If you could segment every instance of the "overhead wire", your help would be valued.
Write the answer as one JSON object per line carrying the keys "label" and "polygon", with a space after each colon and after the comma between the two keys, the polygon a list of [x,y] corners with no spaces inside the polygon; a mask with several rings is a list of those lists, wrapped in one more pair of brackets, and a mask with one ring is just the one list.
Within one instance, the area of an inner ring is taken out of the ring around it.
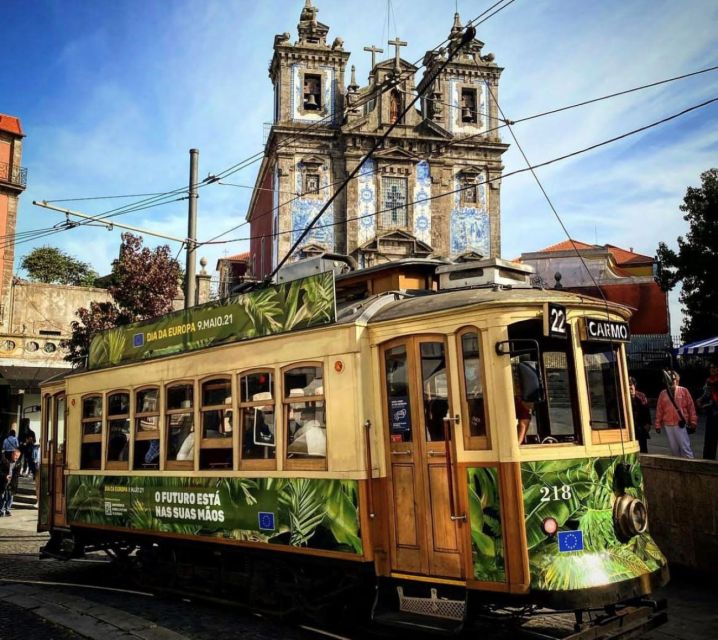
{"label": "overhead wire", "polygon": [[[718,70],[718,65],[694,72],[688,73],[605,95],[536,114],[515,120],[508,120],[510,124],[515,124],[579,107],[653,87],[667,83],[691,77],[712,71]],[[475,138],[479,136],[483,136],[509,125],[505,123],[499,126],[481,131],[464,137],[456,138],[441,145],[438,151],[443,151],[452,146]],[[280,203],[268,210],[253,216],[254,221],[274,212],[303,195],[296,192],[282,191],[282,193],[293,196],[291,200]],[[241,185],[219,182],[218,184],[258,190],[275,191],[270,188],[252,187],[248,185]],[[245,221],[210,239],[213,240],[249,224]],[[341,183],[344,180],[338,180],[319,187],[322,191]],[[499,120],[499,118],[492,117],[488,114],[479,112],[479,114],[494,120]],[[459,106],[446,102],[441,103],[455,108]],[[378,173],[378,169],[368,173]]]}
{"label": "overhead wire", "polygon": [[[602,141],[544,161],[491,178],[435,195],[408,202],[404,206],[423,203],[456,194],[469,189],[533,170],[541,168],[569,159],[629,137],[650,129],[675,119],[681,116],[712,104],[718,102],[718,96],[687,108],[659,120]],[[324,228],[343,224],[347,221],[352,221],[374,216],[394,210],[398,207],[389,207],[367,214],[351,217],[339,222],[320,224],[315,228]],[[267,237],[264,233],[259,235],[242,237],[219,241],[207,241],[197,244],[225,244],[245,241]],[[275,235],[284,235],[296,232],[299,229],[282,230]]]}

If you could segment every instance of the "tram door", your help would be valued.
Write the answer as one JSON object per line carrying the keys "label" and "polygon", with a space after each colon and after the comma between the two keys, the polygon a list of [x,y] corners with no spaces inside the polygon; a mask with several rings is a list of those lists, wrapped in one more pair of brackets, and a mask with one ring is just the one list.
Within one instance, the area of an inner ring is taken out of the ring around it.
{"label": "tram door", "polygon": [[392,570],[401,573],[416,573],[453,578],[463,577],[463,567],[456,521],[452,521],[449,504],[449,484],[443,421],[446,415],[453,415],[449,402],[449,382],[445,340],[434,337],[412,337],[388,343],[383,349],[385,419],[388,431],[388,465],[391,471],[389,515],[391,522]]}
{"label": "tram door", "polygon": [[50,499],[51,519],[51,526],[66,526],[65,511],[65,477],[64,473],[66,458],[65,436],[66,432],[65,424],[66,414],[66,399],[64,394],[58,394],[53,397],[52,406],[48,428],[48,437],[49,477],[52,494]]}

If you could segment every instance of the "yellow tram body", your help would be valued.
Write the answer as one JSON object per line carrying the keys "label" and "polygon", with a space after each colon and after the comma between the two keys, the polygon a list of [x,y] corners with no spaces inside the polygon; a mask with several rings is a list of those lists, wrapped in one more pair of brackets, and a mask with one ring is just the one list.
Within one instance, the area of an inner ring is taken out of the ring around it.
{"label": "yellow tram body", "polygon": [[[248,549],[329,559],[370,568],[371,575],[406,585],[454,588],[503,598],[532,599],[562,608],[589,608],[642,597],[667,579],[666,562],[646,529],[638,450],[631,417],[625,345],[617,341],[592,342],[585,332],[591,318],[624,326],[630,310],[588,297],[539,288],[493,286],[411,295],[387,292],[350,305],[332,324],[90,371],[77,371],[43,386],[43,446],[40,527],[54,532],[49,551],[76,551],[78,545],[205,543],[217,549]],[[522,402],[518,370],[522,358],[538,362],[546,398],[533,404],[527,438],[519,444],[516,409]],[[183,419],[192,425],[194,456],[182,460],[174,438]],[[561,308],[568,331],[563,337],[545,337],[551,305]],[[110,434],[128,428],[125,454],[114,452]],[[309,410],[302,437],[289,424]],[[157,463],[148,463],[148,440],[159,443]],[[301,503],[308,509],[300,518],[292,509]],[[264,436],[257,431],[258,415],[266,425]],[[601,405],[608,398],[616,410]]]}

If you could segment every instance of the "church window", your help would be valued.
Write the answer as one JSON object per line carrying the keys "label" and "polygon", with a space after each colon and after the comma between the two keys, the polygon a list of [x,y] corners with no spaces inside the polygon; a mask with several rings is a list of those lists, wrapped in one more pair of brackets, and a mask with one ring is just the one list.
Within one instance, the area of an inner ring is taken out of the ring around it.
{"label": "church window", "polygon": [[479,187],[476,178],[472,177],[465,177],[460,181],[461,189],[461,204],[464,206],[476,206],[479,202],[479,195],[478,191]]}
{"label": "church window", "polygon": [[304,182],[303,195],[319,195],[320,177],[318,173],[309,172],[304,174]]}
{"label": "church window", "polygon": [[322,109],[321,98],[321,76],[313,74],[304,74],[303,101],[303,107],[305,110],[316,111]]}
{"label": "church window", "polygon": [[398,121],[402,110],[402,101],[401,94],[395,88],[390,95],[390,111],[389,120],[392,124]]}
{"label": "church window", "polygon": [[407,179],[400,177],[391,177],[387,176],[382,178],[382,200],[381,225],[383,229],[401,227],[406,227],[408,218],[407,207]]}
{"label": "church window", "polygon": [[478,123],[477,102],[477,92],[475,88],[462,88],[461,93],[461,121],[464,123]]}

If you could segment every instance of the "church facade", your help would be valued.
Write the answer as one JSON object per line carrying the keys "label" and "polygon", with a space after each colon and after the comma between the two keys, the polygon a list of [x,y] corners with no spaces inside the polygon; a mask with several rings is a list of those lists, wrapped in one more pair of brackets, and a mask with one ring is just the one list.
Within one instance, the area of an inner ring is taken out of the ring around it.
{"label": "church facade", "polygon": [[[407,44],[398,38],[387,43],[395,49],[385,60],[376,60],[383,50],[373,46],[363,48],[373,57],[367,86],[358,86],[353,66],[345,83],[350,55],[339,37],[328,43],[329,27],[317,20],[318,9],[306,0],[298,26],[298,39],[292,43],[289,32],[276,36],[269,74],[274,87],[274,117],[247,216],[251,228],[250,267],[256,278],[268,275],[330,199],[336,196],[315,226],[304,237],[292,259],[329,252],[351,255],[362,268],[404,258],[498,257],[500,253],[500,199],[501,157],[508,147],[500,141],[496,102],[501,68],[496,65],[492,54],[482,55],[483,42],[473,39],[439,72],[464,32],[457,13],[446,46],[425,53],[421,78],[418,67],[400,58],[400,47]],[[393,123],[397,126],[343,189],[342,184]],[[418,91],[421,100],[401,116]]]}

